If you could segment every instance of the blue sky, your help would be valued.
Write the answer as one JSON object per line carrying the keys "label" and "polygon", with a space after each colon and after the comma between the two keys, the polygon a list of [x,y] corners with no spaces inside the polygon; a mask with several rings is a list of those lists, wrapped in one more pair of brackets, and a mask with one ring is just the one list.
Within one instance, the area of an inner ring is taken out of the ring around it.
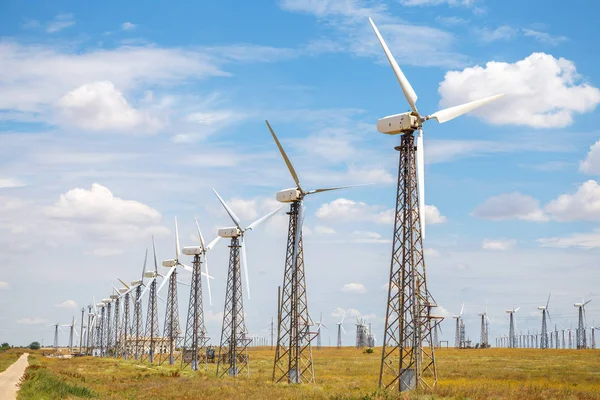
{"label": "blue sky", "polygon": [[[391,245],[397,154],[393,149],[400,139],[376,132],[376,119],[410,109],[367,21],[372,16],[419,97],[419,111],[426,113],[503,91],[505,98],[471,114],[441,125],[431,120],[425,127],[427,228],[426,248],[429,285],[442,314],[448,317],[465,302],[465,320],[470,338],[478,340],[477,314],[488,301],[492,337],[507,331],[506,309],[519,305],[518,329],[540,329],[537,308],[552,290],[551,308],[555,323],[567,326],[576,320],[575,300],[591,298],[587,319],[600,321],[598,254],[600,243],[600,188],[596,180],[600,171],[598,62],[596,13],[588,2],[573,2],[566,9],[559,1],[495,2],[480,0],[321,1],[289,0],[249,4],[227,1],[207,3],[187,2],[152,4],[109,2],[97,4],[4,1],[0,7],[0,278],[0,340],[24,344],[37,339],[52,340],[51,322],[68,323],[81,306],[108,295],[117,278],[136,280],[152,233],[156,236],[159,260],[173,257],[174,217],[179,217],[182,244],[195,244],[193,217],[197,216],[205,236],[214,237],[217,227],[231,224],[210,189],[215,187],[247,224],[278,206],[274,194],[293,184],[263,121],[269,119],[307,188],[360,183],[375,185],[312,196],[306,202],[305,245],[310,314],[333,328],[343,311],[369,319],[381,340]],[[249,330],[262,336],[275,313],[276,289],[283,277],[286,225],[283,213],[247,236],[252,298],[244,303]],[[210,256],[214,307],[206,307],[209,334],[218,338],[226,280],[227,248],[221,242]],[[179,287],[181,314],[187,307],[187,286]],[[453,321],[445,321],[444,336],[453,341]],[[324,344],[336,335],[334,329],[324,332]],[[345,343],[354,343],[354,334],[348,333]]]}

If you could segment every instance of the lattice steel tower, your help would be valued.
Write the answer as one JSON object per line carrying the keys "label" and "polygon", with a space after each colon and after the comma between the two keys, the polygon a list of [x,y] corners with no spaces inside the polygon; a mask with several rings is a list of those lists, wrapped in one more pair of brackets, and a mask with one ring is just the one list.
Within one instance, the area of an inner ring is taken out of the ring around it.
{"label": "lattice steel tower", "polygon": [[134,357],[137,361],[141,357],[144,349],[143,344],[143,324],[142,301],[142,286],[144,286],[143,282],[147,260],[147,254],[148,250],[146,249],[141,279],[136,281],[131,282],[132,287],[135,287],[135,294],[133,316],[133,320],[132,335],[135,335]]}
{"label": "lattice steel tower", "polygon": [[577,334],[576,341],[577,349],[587,349],[587,342],[585,324],[585,306],[592,300],[585,301],[582,297],[582,303],[575,303],[574,306],[578,308],[578,328],[576,334]]}
{"label": "lattice steel tower", "polygon": [[547,325],[547,317],[550,318],[549,309],[549,302],[551,294],[550,292],[549,294],[546,306],[538,306],[538,309],[542,311],[542,323],[540,343],[540,349],[548,349],[549,345]]}
{"label": "lattice steel tower", "polygon": [[510,318],[509,330],[508,347],[511,348],[517,348],[518,344],[516,334],[515,332],[514,315],[520,308],[521,307],[517,307],[516,309],[509,310],[505,310],[505,312],[509,314]]}
{"label": "lattice steel tower", "polygon": [[112,349],[113,338],[112,331],[111,318],[112,300],[109,298],[101,300],[106,304],[106,332],[105,330],[106,336],[106,348],[105,352],[103,356],[109,357]]}
{"label": "lattice steel tower", "polygon": [[157,288],[158,266],[154,240],[153,236],[153,245],[154,263],[155,267],[154,271],[146,271],[143,275],[151,280],[142,295],[149,289],[148,307],[146,317],[146,325],[144,343],[144,352],[142,356],[143,361],[147,359],[150,363],[153,363],[156,349],[156,339],[160,336],[159,327],[158,309],[157,298]]}

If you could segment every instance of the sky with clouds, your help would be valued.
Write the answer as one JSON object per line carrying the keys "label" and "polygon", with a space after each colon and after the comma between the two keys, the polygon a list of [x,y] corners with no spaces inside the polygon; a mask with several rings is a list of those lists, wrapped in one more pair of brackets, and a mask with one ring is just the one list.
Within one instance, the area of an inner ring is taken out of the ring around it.
{"label": "sky with clouds", "polygon": [[[246,225],[277,207],[275,193],[294,184],[263,121],[268,118],[306,188],[366,183],[375,184],[306,198],[305,253],[309,308],[314,321],[323,313],[323,345],[336,342],[335,324],[346,310],[346,344],[354,344],[353,317],[367,318],[381,341],[389,272],[399,136],[384,136],[375,130],[376,119],[410,109],[367,20],[374,20],[419,97],[418,106],[425,113],[502,92],[506,97],[469,115],[441,125],[431,120],[425,127],[427,237],[425,243],[429,287],[444,316],[443,337],[453,342],[453,314],[464,304],[467,336],[479,341],[478,313],[488,304],[492,338],[508,330],[507,308],[518,307],[517,330],[540,329],[538,306],[544,304],[550,290],[552,322],[565,327],[576,322],[575,301],[590,299],[587,322],[600,321],[600,185],[599,87],[596,8],[588,2],[572,2],[566,9],[559,1],[419,0],[283,0],[268,2],[184,2],[143,5],[139,3],[22,2],[10,0],[0,7],[0,340],[23,345],[35,340],[52,343],[52,323],[68,324],[84,305],[109,295],[118,277],[128,282],[139,278],[145,251],[156,237],[158,261],[174,256],[174,220],[177,216],[183,245],[197,244],[193,217],[197,217],[205,237],[212,239],[219,227],[232,225],[211,190],[215,187]],[[277,286],[282,283],[288,217],[282,212],[246,236],[252,298],[244,302],[248,329],[255,335],[267,335],[271,319],[276,315]],[[213,305],[205,308],[208,332],[215,344],[220,333],[228,259],[227,241],[221,241],[210,253]],[[182,325],[187,308],[188,286],[179,286]],[[179,280],[189,281],[189,273],[181,270]]]}

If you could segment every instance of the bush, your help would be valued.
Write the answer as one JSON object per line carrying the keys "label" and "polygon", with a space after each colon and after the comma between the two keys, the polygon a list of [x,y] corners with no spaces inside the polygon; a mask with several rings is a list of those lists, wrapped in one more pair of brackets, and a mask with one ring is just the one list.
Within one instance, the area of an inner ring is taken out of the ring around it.
{"label": "bush", "polygon": [[365,353],[366,353],[370,354],[374,352],[375,351],[371,348],[367,348],[365,351]]}
{"label": "bush", "polygon": [[40,348],[41,347],[39,342],[32,342],[28,347],[32,350],[39,350]]}
{"label": "bush", "polygon": [[5,342],[6,343],[2,343],[1,346],[3,348],[9,348],[10,346],[9,344]]}

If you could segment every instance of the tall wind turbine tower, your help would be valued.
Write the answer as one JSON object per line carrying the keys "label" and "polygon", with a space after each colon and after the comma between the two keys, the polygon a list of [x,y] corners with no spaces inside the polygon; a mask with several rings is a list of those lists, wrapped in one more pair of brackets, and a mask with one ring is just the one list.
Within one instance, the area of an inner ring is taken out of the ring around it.
{"label": "tall wind turbine tower", "polygon": [[342,331],[343,331],[345,335],[346,332],[343,326],[343,322],[345,317],[346,312],[344,310],[344,312],[340,321],[340,322],[337,323],[337,347],[338,349],[342,347]]}
{"label": "tall wind turbine tower", "polygon": [[519,307],[515,308],[517,309],[513,308],[512,310],[506,310],[504,311],[510,315],[509,336],[509,348],[516,348],[517,346],[517,339],[515,331],[514,314],[521,308]]}
{"label": "tall wind turbine tower", "polygon": [[481,318],[481,326],[480,343],[480,347],[483,348],[488,348],[490,347],[489,342],[489,335],[488,337],[489,329],[489,323],[491,323],[491,321],[488,316],[487,313],[487,302],[486,305],[485,312],[477,314],[482,317]]}
{"label": "tall wind turbine tower", "polygon": [[461,312],[457,315],[452,315],[452,318],[456,319],[455,336],[455,347],[458,348],[462,348],[464,344],[462,337],[461,331],[462,315],[464,311],[464,302],[461,307]]}
{"label": "tall wind turbine tower", "polygon": [[131,320],[130,316],[131,311],[130,307],[131,301],[131,292],[136,289],[136,286],[130,286],[118,278],[117,278],[124,287],[117,289],[119,295],[119,299],[123,298],[123,317],[119,335],[120,335],[120,342],[115,346],[115,354],[124,358],[128,360],[131,338]]}
{"label": "tall wind turbine tower", "polygon": [[314,369],[312,359],[312,352],[311,341],[315,334],[309,331],[312,323],[308,310],[307,294],[305,277],[302,229],[305,212],[303,201],[307,195],[346,188],[351,186],[338,187],[310,190],[306,191],[302,189],[297,173],[269,123],[265,121],[295,183],[296,187],[280,191],[276,195],[277,201],[290,204],[288,233],[282,296],[279,306],[278,336],[273,369],[273,382],[302,383],[314,383]]}
{"label": "tall wind turbine tower", "polygon": [[585,301],[582,297],[582,303],[574,303],[574,306],[578,308],[578,324],[577,335],[576,339],[577,349],[587,349],[587,342],[585,326],[585,306],[592,300]]}
{"label": "tall wind turbine tower", "polygon": [[547,318],[550,319],[549,307],[549,303],[551,292],[549,294],[546,306],[538,306],[538,309],[542,311],[542,320],[541,337],[540,348],[545,349],[549,347],[548,341]]}
{"label": "tall wind turbine tower", "polygon": [[157,295],[157,279],[159,275],[158,270],[158,265],[154,239],[152,236],[153,245],[154,263],[154,271],[145,271],[144,276],[150,280],[142,293],[140,299],[143,298],[144,294],[149,290],[149,294],[148,307],[146,317],[146,326],[144,342],[144,352],[142,356],[142,361],[147,360],[151,363],[153,363],[156,349],[156,339],[160,334],[159,329]]}
{"label": "tall wind turbine tower", "polygon": [[281,207],[262,217],[243,229],[239,218],[213,188],[216,195],[235,225],[231,227],[222,228],[218,230],[218,236],[225,238],[230,238],[230,254],[226,295],[217,369],[217,376],[221,377],[225,375],[236,377],[245,371],[249,375],[247,347],[252,340],[248,338],[243,309],[243,300],[240,265],[243,269],[246,283],[247,295],[250,300],[250,290],[244,236],[247,231],[252,230],[279,211]]}
{"label": "tall wind turbine tower", "polygon": [[317,349],[321,350],[321,328],[323,327],[327,329],[328,329],[326,325],[322,323],[322,313],[321,313],[319,322],[317,324]]}
{"label": "tall wind turbine tower", "polygon": [[[199,227],[197,220],[195,220],[200,243],[199,246],[189,246],[182,249],[183,254],[193,256],[189,304],[188,309],[186,330],[183,348],[182,367],[190,365],[192,370],[197,370],[198,366],[200,353],[205,347],[209,339],[206,335],[207,334],[204,322],[202,287],[202,274],[206,275],[210,306],[212,306],[212,300],[210,286],[210,278],[208,270],[208,262],[206,252],[213,248],[220,239],[219,235],[206,246],[204,239]],[[202,262],[204,262],[205,269],[205,274],[201,271]],[[204,358],[205,362],[206,367],[206,358]]]}
{"label": "tall wind turbine tower", "polygon": [[[437,375],[432,338],[432,331],[435,324],[441,322],[441,318],[432,318],[431,309],[437,306],[427,286],[422,240],[425,234],[424,163],[423,136],[422,125],[426,120],[435,119],[440,123],[444,123],[484,105],[500,97],[498,95],[442,110],[428,116],[421,116],[416,107],[417,95],[397,63],[373,21],[368,18],[392,68],[412,111],[385,117],[377,121],[377,128],[379,132],[392,135],[401,134],[400,146],[394,148],[400,152],[393,244],[390,271],[390,277],[379,386],[385,388],[393,388],[399,392],[420,388],[426,389],[436,385]],[[414,134],[417,130],[416,147]]]}
{"label": "tall wind turbine tower", "polygon": [[143,340],[143,324],[142,301],[142,286],[144,286],[144,276],[146,267],[148,250],[146,249],[141,278],[142,279],[131,282],[131,287],[135,289],[135,295],[133,315],[133,324],[132,335],[135,335],[134,352],[135,361],[139,359],[144,351]]}

